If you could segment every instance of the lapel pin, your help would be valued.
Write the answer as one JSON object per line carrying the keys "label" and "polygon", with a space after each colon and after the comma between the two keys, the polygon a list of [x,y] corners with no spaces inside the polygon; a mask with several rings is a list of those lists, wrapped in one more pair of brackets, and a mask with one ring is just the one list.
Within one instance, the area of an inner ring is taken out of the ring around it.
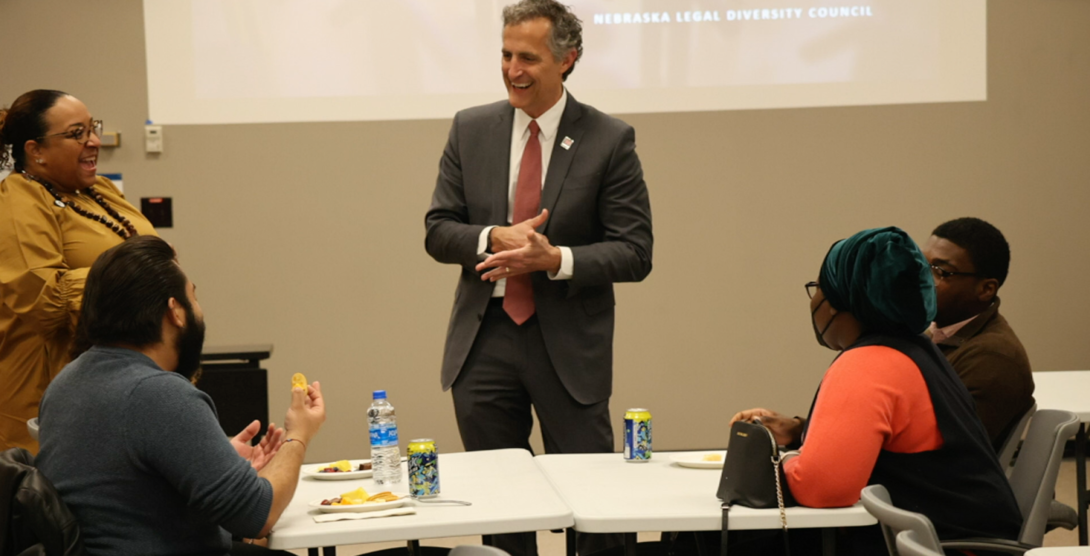
{"label": "lapel pin", "polygon": [[569,150],[574,143],[574,140],[569,137],[566,136],[562,141],[560,146],[566,150]]}

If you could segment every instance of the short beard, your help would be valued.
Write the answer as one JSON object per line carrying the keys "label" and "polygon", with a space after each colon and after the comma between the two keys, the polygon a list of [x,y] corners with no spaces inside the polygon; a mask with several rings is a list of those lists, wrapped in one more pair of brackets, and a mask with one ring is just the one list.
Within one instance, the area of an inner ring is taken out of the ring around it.
{"label": "short beard", "polygon": [[185,311],[186,315],[186,325],[178,334],[175,345],[178,355],[178,363],[175,371],[188,380],[193,381],[194,376],[199,371],[205,333],[205,322],[197,319],[191,307],[186,307]]}

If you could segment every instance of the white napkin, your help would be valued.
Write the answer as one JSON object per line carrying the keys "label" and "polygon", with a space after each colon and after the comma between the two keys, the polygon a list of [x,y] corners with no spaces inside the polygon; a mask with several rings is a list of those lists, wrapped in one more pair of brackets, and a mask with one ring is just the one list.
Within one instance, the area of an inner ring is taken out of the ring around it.
{"label": "white napkin", "polygon": [[316,515],[313,518],[315,522],[320,523],[344,520],[354,520],[376,518],[391,516],[410,515],[417,513],[415,507],[409,506],[394,509],[368,512],[350,512],[328,513]]}

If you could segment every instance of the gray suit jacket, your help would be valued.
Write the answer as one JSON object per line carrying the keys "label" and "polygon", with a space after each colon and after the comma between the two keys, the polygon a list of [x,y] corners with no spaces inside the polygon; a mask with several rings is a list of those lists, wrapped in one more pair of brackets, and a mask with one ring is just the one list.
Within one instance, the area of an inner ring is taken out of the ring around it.
{"label": "gray suit jacket", "polygon": [[[569,97],[559,127],[542,193],[541,207],[549,209],[550,217],[539,230],[553,245],[571,247],[574,263],[572,280],[552,281],[543,271],[532,274],[536,312],[551,362],[570,395],[585,405],[608,399],[612,386],[612,346],[614,323],[614,282],[640,281],[651,272],[653,237],[648,193],[635,147],[634,128]],[[456,114],[442,159],[430,210],[426,216],[426,250],[437,262],[462,265],[446,341],[441,378],[444,391],[454,383],[473,344],[494,286],[476,271],[479,234],[489,225],[506,225],[513,109],[506,100],[465,110]],[[568,150],[561,146],[565,136],[574,141]]]}

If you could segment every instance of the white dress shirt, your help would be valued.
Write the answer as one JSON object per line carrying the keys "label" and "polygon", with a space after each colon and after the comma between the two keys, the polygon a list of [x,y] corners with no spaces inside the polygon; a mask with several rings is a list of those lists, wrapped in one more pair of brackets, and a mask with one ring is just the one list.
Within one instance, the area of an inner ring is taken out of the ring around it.
{"label": "white dress shirt", "polygon": [[959,330],[972,321],[979,315],[974,315],[974,316],[960,322],[943,327],[938,327],[936,323],[932,322],[929,327],[929,331],[932,339],[936,344],[943,342],[956,334]]}
{"label": "white dress shirt", "polygon": [[[529,125],[533,119],[520,109],[515,109],[513,118],[508,196],[507,223],[512,224],[518,177],[524,150],[530,136]],[[542,188],[545,181],[562,114],[565,109],[568,96],[565,88],[559,101],[537,119],[542,157]],[[561,253],[561,266],[556,274],[546,272],[550,279],[555,280],[571,279],[573,275],[573,256],[570,247],[558,246]],[[482,260],[487,257],[486,251],[490,232],[496,226],[489,226],[484,229],[479,237],[478,255]],[[492,297],[501,297],[505,294],[506,279],[501,279],[496,282]]]}

